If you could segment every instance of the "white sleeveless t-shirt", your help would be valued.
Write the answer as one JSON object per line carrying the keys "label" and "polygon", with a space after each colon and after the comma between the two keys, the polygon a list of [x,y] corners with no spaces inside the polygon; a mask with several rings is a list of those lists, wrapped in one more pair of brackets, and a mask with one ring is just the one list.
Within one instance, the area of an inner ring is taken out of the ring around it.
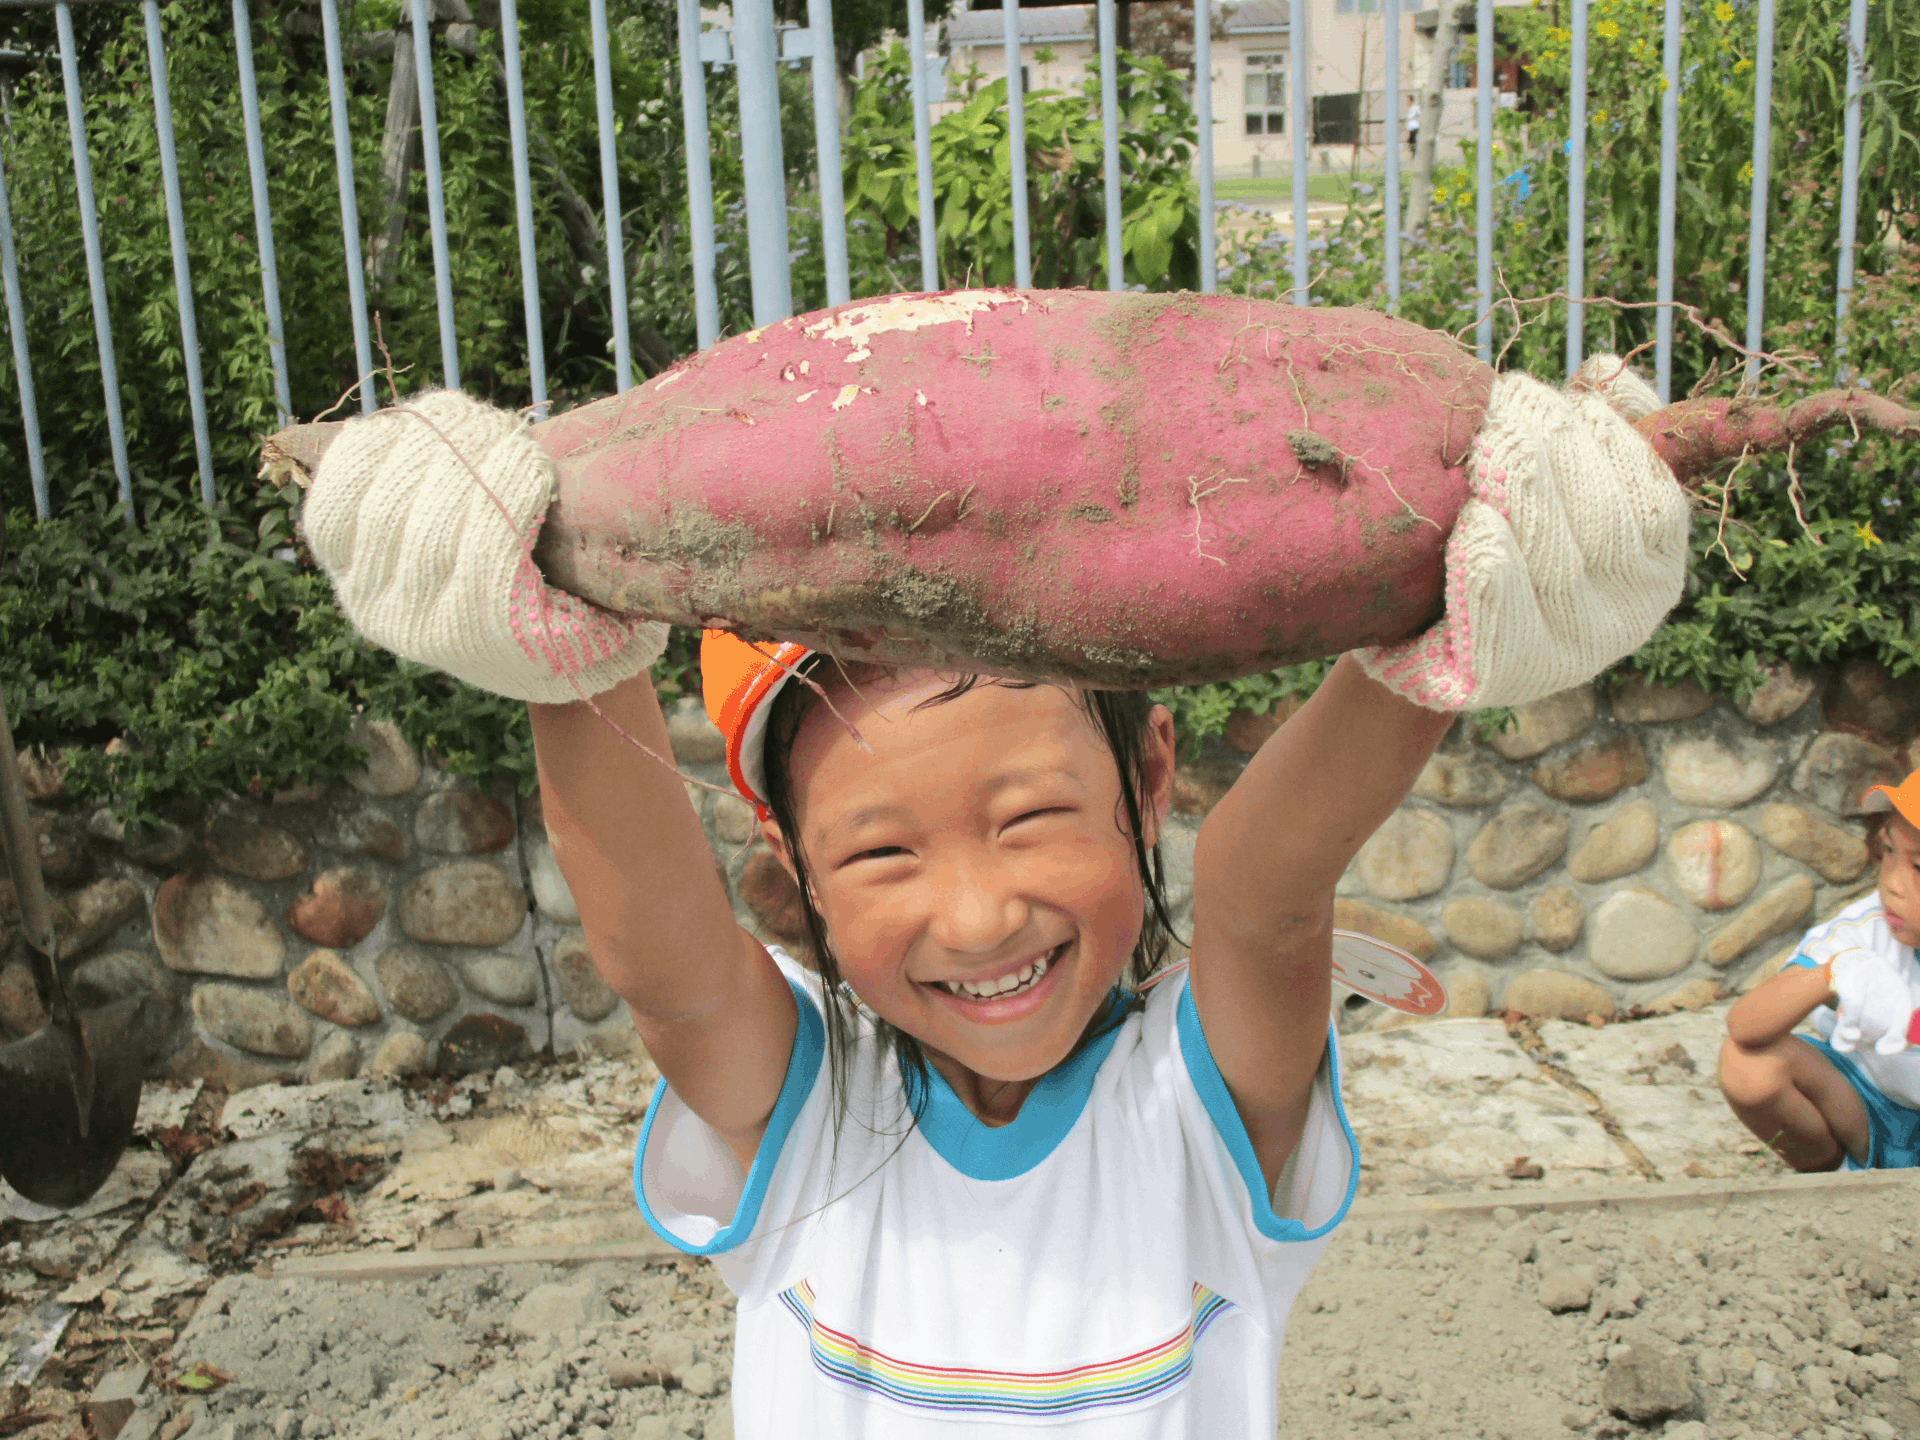
{"label": "white sleeveless t-shirt", "polygon": [[818,979],[775,950],[796,997],[800,1020],[784,1086],[750,1174],[662,1081],[645,1118],[635,1164],[635,1193],[651,1227],[682,1251],[710,1256],[739,1298],[732,1408],[738,1440],[973,1440],[1029,1428],[1063,1440],[1270,1440],[1276,1429],[1276,1373],[1288,1312],[1356,1190],[1359,1152],[1339,1099],[1337,1050],[1331,1030],[1301,1142],[1270,1197],[1232,1098],[1208,1050],[1184,976],[1170,977],[1148,999],[1038,1083],[1011,1125],[984,1127],[937,1074],[919,1091],[916,1124],[898,1065],[868,1030],[859,1035],[844,1096],[831,1094]]}

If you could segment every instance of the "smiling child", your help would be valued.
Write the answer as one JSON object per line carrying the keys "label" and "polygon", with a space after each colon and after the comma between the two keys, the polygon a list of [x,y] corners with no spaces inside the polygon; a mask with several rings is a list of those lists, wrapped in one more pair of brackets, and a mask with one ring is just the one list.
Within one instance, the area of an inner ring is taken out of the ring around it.
{"label": "smiling child", "polygon": [[636,1194],[653,1228],[686,1252],[711,1256],[740,1298],[732,1408],[742,1440],[960,1440],[1034,1426],[1065,1438],[1270,1440],[1277,1424],[1275,1375],[1289,1309],[1355,1191],[1360,1158],[1343,1114],[1330,1012],[1333,890],[1360,845],[1395,810],[1458,711],[1525,703],[1585,680],[1642,643],[1678,597],[1687,552],[1688,502],[1622,413],[1654,402],[1616,359],[1597,357],[1570,392],[1502,375],[1466,464],[1475,488],[1447,544],[1444,612],[1433,629],[1401,645],[1346,655],[1207,816],[1194,853],[1192,961],[1184,974],[1163,967],[1170,938],[1157,849],[1176,765],[1172,718],[1142,694],[924,670],[845,667],[803,648],[707,633],[702,677],[735,784],[757,811],[765,844],[798,884],[810,939],[806,968],[741,929],[678,772],[650,677],[665,627],[609,615],[544,588],[526,549],[551,497],[551,467],[516,419],[451,393],[348,424],[315,479],[303,524],[349,615],[370,639],[531,704],[546,824],[594,956],[663,1074],[636,1148]]}

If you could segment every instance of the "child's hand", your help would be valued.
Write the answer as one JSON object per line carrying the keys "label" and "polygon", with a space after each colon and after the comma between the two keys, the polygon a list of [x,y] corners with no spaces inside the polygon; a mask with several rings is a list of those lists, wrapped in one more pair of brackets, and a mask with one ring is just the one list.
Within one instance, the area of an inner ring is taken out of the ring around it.
{"label": "child's hand", "polygon": [[1870,1040],[1876,1053],[1889,1056],[1905,1049],[1914,1007],[1906,977],[1865,950],[1847,950],[1828,963],[1830,982],[1837,998],[1837,1019],[1831,1039],[1835,1051],[1850,1052]]}
{"label": "child's hand", "polygon": [[333,582],[341,606],[361,635],[403,657],[435,667],[486,690],[524,700],[562,704],[603,691],[651,667],[665,646],[667,626],[612,614],[546,585],[530,553],[553,494],[552,466],[518,417],[451,390],[426,394],[347,425],[326,453],[305,501],[302,526],[314,554]]}
{"label": "child's hand", "polygon": [[1454,711],[1523,704],[1585,681],[1643,645],[1681,595],[1689,549],[1689,502],[1668,469],[1630,422],[1659,405],[1651,391],[1615,356],[1591,357],[1564,392],[1512,372],[1497,378],[1472,454],[1474,496],[1460,511],[1446,549],[1445,614],[1436,626],[1409,641],[1356,653],[1369,675],[1430,710]]}

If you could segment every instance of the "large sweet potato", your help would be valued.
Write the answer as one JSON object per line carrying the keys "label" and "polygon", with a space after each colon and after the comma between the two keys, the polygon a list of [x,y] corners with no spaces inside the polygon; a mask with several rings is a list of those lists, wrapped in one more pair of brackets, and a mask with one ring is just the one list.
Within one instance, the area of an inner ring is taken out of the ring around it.
{"label": "large sweet potato", "polygon": [[559,494],[537,554],[553,583],[614,609],[804,642],[853,658],[954,665],[1131,687],[1222,678],[1410,633],[1438,611],[1444,540],[1468,489],[1461,461],[1482,417],[1494,373],[1444,337],[1370,312],[1309,310],[1229,296],[970,291],[862,303],[793,319],[728,341],[627,393],[557,417],[536,432],[559,466]]}
{"label": "large sweet potato", "polygon": [[[812,644],[851,659],[921,663],[1131,687],[1222,679],[1417,632],[1440,610],[1444,541],[1469,491],[1462,461],[1483,417],[1494,375],[1448,338],[1369,311],[1297,308],[1233,296],[976,290],[867,301],[793,319],[726,341],[632,390],[538,424],[533,433],[556,462],[560,488],[536,555],[554,584],[615,610]],[[1678,478],[1692,480],[1751,452],[1786,449],[1840,423],[1920,437],[1920,415],[1859,390],[1815,395],[1786,408],[1721,397],[1679,403],[1638,422]],[[267,443],[268,470],[310,474],[339,425],[286,430]]]}

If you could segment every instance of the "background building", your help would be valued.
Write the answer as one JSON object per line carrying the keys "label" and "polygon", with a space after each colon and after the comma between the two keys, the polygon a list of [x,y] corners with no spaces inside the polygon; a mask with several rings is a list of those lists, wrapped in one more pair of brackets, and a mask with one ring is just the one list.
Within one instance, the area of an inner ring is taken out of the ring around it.
{"label": "background building", "polygon": [[[1403,116],[1428,77],[1439,10],[1402,11],[1399,76],[1386,74],[1384,0],[1310,0],[1312,145],[1315,169],[1376,168],[1383,162],[1385,89],[1398,82]],[[1237,4],[1215,3],[1211,79],[1216,171],[1223,177],[1286,174],[1291,166],[1289,0],[1248,0]],[[1097,50],[1094,5],[1021,7],[1022,65],[1027,89],[1068,89],[1078,85]],[[1006,75],[1002,12],[998,8],[957,11],[947,23],[950,94],[960,97],[970,68],[982,73],[978,85]],[[1191,65],[1191,8],[1178,0],[1139,0],[1131,7],[1136,46]],[[1474,34],[1469,13],[1451,62],[1442,122],[1442,159],[1458,157],[1460,138],[1472,132],[1474,93]],[[1523,78],[1517,62],[1498,63],[1496,82],[1507,104],[1516,103]],[[1496,0],[1501,4],[1526,5],[1530,0]],[[1406,145],[1404,128],[1394,142]]]}

